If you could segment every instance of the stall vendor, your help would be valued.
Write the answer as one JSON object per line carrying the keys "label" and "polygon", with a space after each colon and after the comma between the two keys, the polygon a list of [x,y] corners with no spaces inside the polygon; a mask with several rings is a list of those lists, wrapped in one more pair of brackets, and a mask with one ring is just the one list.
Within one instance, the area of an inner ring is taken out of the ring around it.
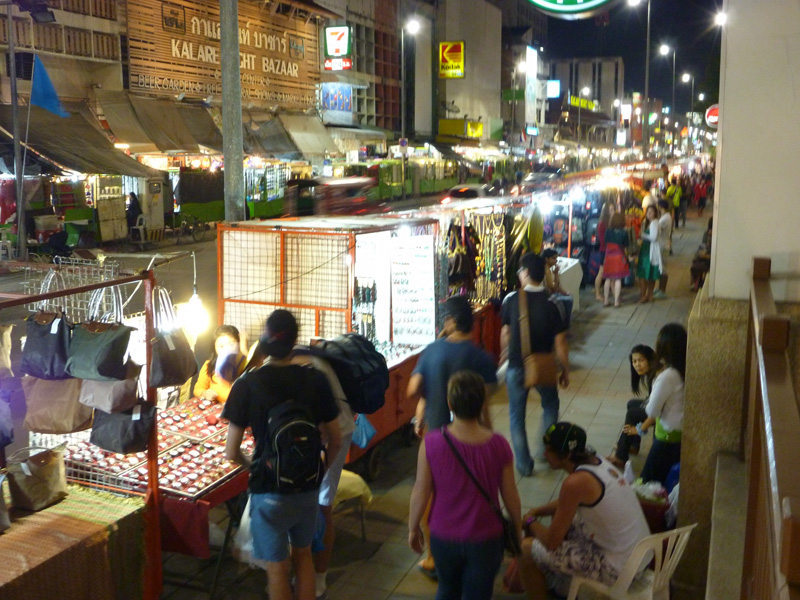
{"label": "stall vendor", "polygon": [[210,359],[206,361],[200,370],[197,382],[194,388],[195,396],[223,403],[227,400],[232,384],[244,370],[246,359],[240,348],[240,334],[236,327],[229,325],[220,325],[214,333],[214,349]]}

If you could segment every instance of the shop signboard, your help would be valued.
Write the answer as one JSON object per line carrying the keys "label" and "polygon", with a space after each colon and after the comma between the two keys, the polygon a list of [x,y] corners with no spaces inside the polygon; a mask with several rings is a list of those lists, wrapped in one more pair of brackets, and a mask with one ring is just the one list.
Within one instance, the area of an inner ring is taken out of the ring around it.
{"label": "shop signboard", "polygon": [[538,122],[537,113],[537,107],[539,59],[537,50],[530,46],[526,47],[526,55],[525,59],[527,67],[525,71],[525,99],[524,118],[526,122]]}
{"label": "shop signboard", "polygon": [[443,78],[447,79],[454,78],[465,78],[465,45],[463,41],[452,41],[450,42],[441,42],[439,45],[439,78]]}
{"label": "shop signboard", "polygon": [[391,278],[392,292],[392,341],[396,344],[426,345],[436,340],[436,328],[435,257],[433,236],[421,236],[399,235],[392,238]]}
{"label": "shop signboard", "polygon": [[548,99],[560,98],[561,94],[561,84],[560,80],[548,80],[546,83],[546,95]]}
{"label": "shop signboard", "polygon": [[534,6],[550,16],[565,19],[577,19],[589,17],[600,12],[606,11],[619,0],[529,0]]}
{"label": "shop signboard", "polygon": [[718,127],[719,117],[719,104],[714,104],[707,109],[705,113],[705,121],[708,126],[715,129]]}
{"label": "shop signboard", "polygon": [[325,59],[323,65],[324,69],[334,71],[348,70],[352,69],[352,31],[350,27],[346,26],[334,26],[332,27],[326,27],[324,33],[324,45]]}
{"label": "shop signboard", "polygon": [[352,112],[352,88],[349,84],[331,83],[323,83],[321,87],[322,89],[322,108],[326,110],[348,112]]}
{"label": "shop signboard", "polygon": [[570,105],[586,110],[595,111],[595,103],[587,98],[570,95],[569,99]]}
{"label": "shop signboard", "polygon": [[[158,0],[140,0],[127,4],[127,14],[130,60],[130,91],[168,97],[181,96],[188,99],[220,98],[222,91],[219,2],[215,0],[197,0],[171,3]],[[254,0],[241,0],[238,4],[241,84],[242,100],[255,105],[302,109],[314,106],[316,100],[315,87],[319,79],[318,31],[314,21],[262,9],[264,3]]]}

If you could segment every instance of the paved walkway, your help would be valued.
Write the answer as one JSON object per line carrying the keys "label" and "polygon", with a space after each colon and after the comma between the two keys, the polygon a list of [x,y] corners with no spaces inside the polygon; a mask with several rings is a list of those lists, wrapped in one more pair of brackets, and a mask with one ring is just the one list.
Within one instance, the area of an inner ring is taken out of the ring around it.
{"label": "paved walkway", "polygon": [[[654,346],[658,330],[668,322],[686,323],[694,297],[690,291],[689,266],[705,228],[706,218],[698,219],[692,210],[687,228],[675,231],[673,257],[668,257],[669,285],[667,297],[645,305],[634,304],[639,292],[631,288],[623,291],[623,306],[604,308],[589,288],[582,292],[580,312],[574,317],[571,338],[571,386],[561,392],[561,419],[575,422],[588,430],[588,442],[604,455],[609,453],[618,435],[624,416],[626,403],[631,397],[628,357],[631,347],[639,342]],[[361,541],[359,520],[352,510],[343,512],[337,516],[335,553],[328,579],[330,600],[399,600],[415,598],[434,598],[436,585],[415,569],[418,558],[406,545],[409,497],[414,480],[417,443],[407,447],[402,440],[389,438],[386,443],[384,467],[380,476],[370,485],[375,498],[367,514],[367,542]],[[202,561],[169,554],[164,561],[165,574],[171,583],[166,584],[163,597],[172,600],[207,598],[207,594],[181,587],[184,582],[208,589],[213,575],[213,561]],[[264,598],[265,577],[263,572],[251,570],[226,556],[223,566],[219,597],[230,599],[249,599]],[[537,463],[534,477],[518,480],[523,510],[550,501],[557,493],[563,473],[551,471],[545,464]],[[492,399],[491,409],[496,429],[509,436],[508,409],[505,390],[501,388]],[[529,439],[534,441],[541,410],[532,395],[529,405],[528,426]],[[225,525],[225,515],[220,511],[211,511],[220,526],[212,527],[212,539],[220,537]],[[501,577],[497,578],[495,598],[504,599],[522,597],[502,593]]]}

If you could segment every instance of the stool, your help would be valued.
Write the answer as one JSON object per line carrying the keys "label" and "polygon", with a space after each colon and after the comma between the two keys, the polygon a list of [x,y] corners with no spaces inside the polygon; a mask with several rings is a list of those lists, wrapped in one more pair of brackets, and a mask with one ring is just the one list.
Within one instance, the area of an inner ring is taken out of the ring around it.
{"label": "stool", "polygon": [[373,497],[369,487],[362,477],[357,474],[343,469],[336,495],[334,499],[334,508],[344,508],[344,504],[355,504],[358,508],[361,524],[362,541],[366,541],[365,518],[365,511],[367,506],[371,503]]}
{"label": "stool", "polygon": [[15,256],[15,252],[14,247],[8,236],[8,232],[5,230],[0,230],[0,260],[12,260]]}

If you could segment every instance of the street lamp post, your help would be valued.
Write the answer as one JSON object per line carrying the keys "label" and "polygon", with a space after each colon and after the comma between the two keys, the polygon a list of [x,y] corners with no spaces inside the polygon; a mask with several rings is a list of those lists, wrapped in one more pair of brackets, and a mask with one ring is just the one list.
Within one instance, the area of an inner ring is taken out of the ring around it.
{"label": "street lamp post", "polygon": [[517,75],[520,73],[525,73],[527,69],[527,63],[523,61],[513,67],[512,74],[512,107],[511,130],[511,147],[513,147],[517,139],[515,135],[516,127],[517,83]]}
{"label": "street lamp post", "polygon": [[[689,122],[690,120],[690,125],[694,125],[694,90],[695,78],[693,74],[687,73],[682,74],[682,80],[685,84],[691,81],[691,92],[690,111],[690,115]],[[690,141],[691,143],[691,136]]]}
{"label": "street lamp post", "polygon": [[25,261],[27,252],[27,234],[25,226],[25,216],[23,192],[24,167],[22,163],[19,120],[18,115],[18,96],[15,51],[15,35],[13,21],[12,5],[10,1],[6,6],[7,12],[7,31],[8,43],[12,125],[15,186],[16,219],[17,229],[17,252],[18,260]]}
{"label": "street lamp post", "polygon": [[[670,46],[663,44],[660,48],[660,54],[664,56],[668,55],[671,50],[672,54],[673,62],[672,69],[672,96],[671,111],[675,111],[676,74],[676,48],[670,48]],[[674,139],[671,147],[671,151],[674,152]]]}
{"label": "street lamp post", "polygon": [[581,116],[582,98],[585,94],[587,97],[591,90],[587,87],[582,87],[579,92],[578,114],[577,131],[577,140],[578,146],[580,146],[581,138]]}
{"label": "street lamp post", "polygon": [[[647,15],[646,38],[645,71],[645,83],[643,105],[643,119],[642,123],[643,143],[643,157],[647,159],[649,152],[649,82],[650,60],[650,43],[651,21],[651,0],[647,0]],[[641,0],[628,0],[629,6],[636,6],[640,4]]]}
{"label": "street lamp post", "polygon": [[[420,30],[420,23],[413,19],[401,28],[401,139],[406,139],[406,114],[407,110],[406,89],[405,43],[405,33],[407,29],[410,35],[414,35]],[[402,188],[402,200],[406,200],[406,175],[407,153],[407,145],[403,151],[401,146],[402,158],[401,170]]]}

